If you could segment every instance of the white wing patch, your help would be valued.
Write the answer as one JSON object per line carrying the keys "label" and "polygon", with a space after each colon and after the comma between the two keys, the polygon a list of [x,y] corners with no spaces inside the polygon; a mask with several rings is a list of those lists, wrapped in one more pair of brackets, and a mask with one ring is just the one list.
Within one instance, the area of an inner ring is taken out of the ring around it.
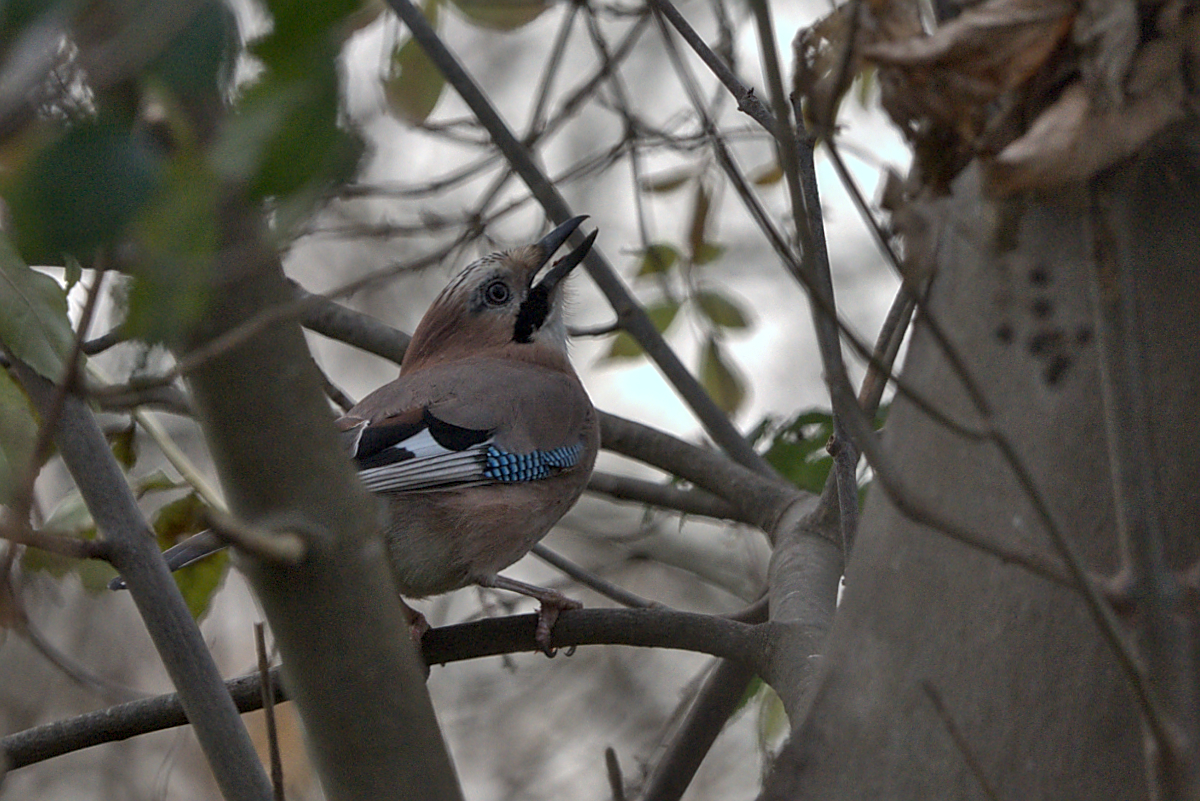
{"label": "white wing patch", "polygon": [[424,430],[394,447],[411,452],[414,456],[399,462],[361,470],[358,475],[368,490],[378,493],[415,491],[458,486],[492,483],[484,474],[487,464],[487,455],[492,439],[458,451],[446,449],[435,441],[428,431]]}

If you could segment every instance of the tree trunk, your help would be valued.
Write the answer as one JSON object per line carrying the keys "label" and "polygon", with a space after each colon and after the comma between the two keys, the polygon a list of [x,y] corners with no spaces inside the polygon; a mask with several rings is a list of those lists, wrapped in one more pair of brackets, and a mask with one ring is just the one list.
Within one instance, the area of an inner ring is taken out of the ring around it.
{"label": "tree trunk", "polygon": [[[847,575],[846,591],[808,705],[768,784],[764,798],[877,798],[1142,799],[1149,795],[1142,726],[1131,688],[1080,594],[968,547],[902,515],[882,492],[872,491]],[[1132,275],[1138,308],[1153,469],[1169,567],[1184,568],[1196,560],[1200,503],[1200,428],[1196,426],[1200,346],[1200,156],[1193,142],[1181,138],[1084,186],[1003,201],[982,199],[975,169],[958,179],[952,198],[939,203],[938,269],[924,307],[945,332],[994,411],[990,423],[1010,438],[1059,525],[1093,572],[1111,576],[1121,564],[1095,318],[1096,258],[1115,258]],[[910,493],[997,542],[1020,543],[1055,555],[1047,530],[994,443],[965,440],[898,397],[888,421],[885,442]],[[957,421],[983,423],[924,318],[916,328],[902,378]],[[1189,616],[1191,641],[1178,643],[1194,660],[1195,616]]]}

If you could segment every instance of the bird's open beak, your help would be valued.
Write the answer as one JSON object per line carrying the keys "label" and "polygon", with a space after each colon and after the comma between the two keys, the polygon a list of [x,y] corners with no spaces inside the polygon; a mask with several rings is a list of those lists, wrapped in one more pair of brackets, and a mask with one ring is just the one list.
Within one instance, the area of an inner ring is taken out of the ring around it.
{"label": "bird's open beak", "polygon": [[[593,231],[582,244],[554,264],[537,285],[544,288],[548,294],[582,261],[589,251],[597,235],[598,231]],[[543,255],[543,261],[539,268],[549,262],[555,252],[586,219],[585,215],[573,218],[554,229],[537,244]]]}

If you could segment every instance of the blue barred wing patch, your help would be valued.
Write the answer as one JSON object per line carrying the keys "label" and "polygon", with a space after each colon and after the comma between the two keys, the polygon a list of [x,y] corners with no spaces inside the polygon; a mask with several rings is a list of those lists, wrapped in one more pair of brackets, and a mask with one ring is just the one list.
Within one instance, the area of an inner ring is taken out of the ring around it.
{"label": "blue barred wing patch", "polygon": [[583,452],[583,443],[577,443],[570,446],[564,446],[548,450],[538,450],[521,454],[504,452],[491,444],[487,450],[486,464],[483,475],[495,481],[509,483],[540,480],[548,477],[559,470],[570,468],[578,464]]}

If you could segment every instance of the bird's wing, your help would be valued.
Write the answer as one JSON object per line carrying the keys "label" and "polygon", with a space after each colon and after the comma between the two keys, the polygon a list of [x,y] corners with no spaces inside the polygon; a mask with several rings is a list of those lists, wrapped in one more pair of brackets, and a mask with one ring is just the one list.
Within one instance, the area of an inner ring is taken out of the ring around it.
{"label": "bird's wing", "polygon": [[433,367],[402,377],[368,396],[338,422],[348,451],[354,458],[366,487],[374,492],[405,492],[502,482],[528,481],[549,477],[578,464],[585,454],[587,425],[594,425],[589,400],[575,378],[532,366],[497,363],[483,358],[469,365],[457,364],[454,369]]}
{"label": "bird's wing", "polygon": [[491,482],[487,475],[488,450],[492,440],[492,432],[455,426],[437,418],[427,407],[408,410],[376,420],[369,420],[348,415],[338,421],[348,450],[354,459],[362,481],[372,492],[400,492],[436,489]]}

